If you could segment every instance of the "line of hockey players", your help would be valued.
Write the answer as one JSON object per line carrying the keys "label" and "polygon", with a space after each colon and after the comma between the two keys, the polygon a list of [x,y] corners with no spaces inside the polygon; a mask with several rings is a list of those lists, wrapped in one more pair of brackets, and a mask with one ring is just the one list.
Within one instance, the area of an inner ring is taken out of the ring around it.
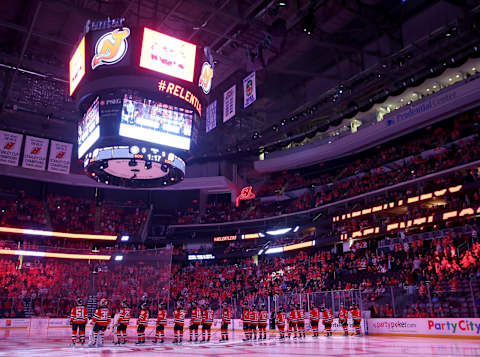
{"label": "line of hockey players", "polygon": [[[126,300],[122,301],[119,313],[117,313],[113,322],[110,310],[106,299],[101,299],[100,304],[95,311],[91,321],[93,325],[89,341],[89,346],[102,346],[105,332],[112,323],[113,325],[113,334],[116,334],[116,344],[126,344],[127,338],[127,330],[131,316],[131,310]],[[293,338],[305,338],[306,334],[305,327],[306,312],[299,304],[292,305],[287,313],[282,306],[275,315],[275,323],[280,335],[280,339],[290,338],[293,333]],[[189,335],[189,342],[211,342],[211,330],[214,318],[214,312],[207,303],[201,306],[193,302],[190,316]],[[268,312],[263,303],[258,311],[255,305],[248,306],[244,304],[242,314],[243,329],[245,336],[244,340],[267,340],[267,332]],[[77,342],[84,346],[86,326],[88,322],[87,309],[79,297],[76,306],[72,308],[70,318],[72,329],[72,342],[75,346]],[[319,308],[313,307],[310,311],[310,323],[314,338],[319,336],[318,327],[321,320],[324,326],[324,333],[327,337],[332,335],[333,314],[330,309],[323,306]],[[355,336],[360,334],[361,313],[359,307],[355,304],[348,310],[341,305],[338,318],[346,336],[349,335],[347,321],[350,313],[353,323]],[[173,343],[182,343],[184,334],[185,314],[183,303],[179,302],[173,313],[174,323],[174,338]],[[155,334],[152,343],[164,343],[167,323],[167,313],[166,306],[163,302],[159,307],[157,315]],[[144,344],[146,339],[145,333],[149,319],[149,311],[147,303],[143,303],[137,320],[137,344]],[[221,318],[221,343],[229,340],[228,328],[231,323],[231,311],[225,301],[222,305]],[[201,340],[198,339],[201,332]]]}
{"label": "line of hockey players", "polygon": [[[280,339],[291,338],[292,334],[294,339],[306,337],[305,323],[306,315],[305,310],[298,304],[295,305],[291,304],[288,312],[281,306],[275,316],[275,323],[280,335]],[[266,340],[266,334],[268,313],[264,304],[261,304],[258,312],[255,305],[244,305],[242,315],[243,328],[245,336],[244,340],[257,340],[257,335],[259,340]],[[320,320],[324,326],[324,335],[328,337],[332,336],[333,312],[324,306],[319,307],[321,308],[313,307],[310,311],[309,316],[313,337],[319,337],[319,327]],[[349,336],[348,325],[349,314],[353,320],[354,335],[361,335],[360,331],[361,319],[361,311],[357,304],[352,305],[349,311],[341,304],[339,312],[338,320],[344,331],[345,336]]]}

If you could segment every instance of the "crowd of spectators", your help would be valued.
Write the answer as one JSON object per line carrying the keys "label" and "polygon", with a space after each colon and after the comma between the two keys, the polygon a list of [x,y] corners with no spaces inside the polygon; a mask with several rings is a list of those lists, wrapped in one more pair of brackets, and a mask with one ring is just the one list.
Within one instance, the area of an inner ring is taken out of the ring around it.
{"label": "crowd of spectators", "polygon": [[47,214],[44,206],[41,200],[36,198],[31,195],[27,195],[25,191],[19,190],[2,190],[0,198],[0,225],[5,226],[10,226],[34,228],[41,228],[47,226]]}
{"label": "crowd of spectators", "polygon": [[[380,316],[386,316],[390,313],[391,289],[399,291],[398,296],[414,296],[418,309],[413,311],[396,306],[395,316],[405,316],[412,313],[425,314],[440,314],[426,305],[428,295],[432,301],[451,301],[465,279],[476,279],[476,294],[480,288],[480,244],[470,235],[450,233],[440,238],[428,241],[414,240],[392,245],[391,250],[377,249],[376,240],[357,242],[343,252],[330,248],[312,248],[278,256],[266,256],[198,262],[175,263],[171,265],[168,259],[160,263],[160,259],[131,261],[124,264],[53,260],[32,260],[24,261],[6,258],[0,260],[0,315],[10,317],[26,315],[25,306],[30,306],[32,315],[65,316],[77,296],[93,296],[97,299],[105,297],[112,301],[114,306],[125,297],[135,308],[141,301],[149,301],[154,305],[170,296],[171,301],[209,301],[214,308],[219,308],[221,302],[227,301],[238,306],[245,300],[263,300],[274,297],[284,297],[301,294],[325,294],[329,291],[361,291],[364,306]],[[454,307],[441,305],[441,316],[454,316],[457,312]]]}
{"label": "crowd of spectators", "polygon": [[[203,215],[198,208],[185,210],[178,213],[176,223],[180,224],[193,223],[210,223],[269,217],[308,209],[403,182],[480,159],[480,140],[478,136],[480,112],[474,111],[421,131],[412,139],[402,139],[402,142],[392,142],[376,147],[374,152],[366,151],[361,157],[350,159],[347,163],[337,164],[332,169],[325,168],[319,171],[308,172],[309,168],[290,172],[286,171],[274,174],[257,192],[257,199],[242,202],[239,207],[235,207],[232,202],[223,202],[209,205]],[[299,197],[291,199],[286,198],[284,192],[302,188],[304,190]],[[278,200],[261,201],[261,196],[278,195]]]}
{"label": "crowd of spectators", "polygon": [[90,233],[115,235],[120,234],[132,235],[137,234],[142,224],[146,219],[148,210],[146,204],[140,201],[109,202],[97,201],[88,198],[54,194],[47,195],[45,199],[39,198],[22,190],[1,190],[0,195],[0,222],[2,226],[43,229],[73,233]]}

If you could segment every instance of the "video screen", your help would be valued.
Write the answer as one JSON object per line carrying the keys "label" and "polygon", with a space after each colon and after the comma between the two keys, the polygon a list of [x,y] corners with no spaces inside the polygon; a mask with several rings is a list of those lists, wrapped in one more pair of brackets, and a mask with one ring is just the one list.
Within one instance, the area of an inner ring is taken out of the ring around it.
{"label": "video screen", "polygon": [[97,97],[85,114],[82,120],[78,124],[78,158],[80,159],[100,137],[100,128],[99,123],[100,119],[99,110],[99,98]]}
{"label": "video screen", "polygon": [[190,138],[192,133],[193,111],[191,110],[157,102],[151,100],[125,95],[123,103],[119,135],[131,138],[150,142],[155,144],[167,146],[185,150],[190,150]]}
{"label": "video screen", "polygon": [[144,31],[141,50],[140,67],[148,69],[174,77],[190,82],[193,82],[196,52],[196,47],[195,45],[144,27]]}
{"label": "video screen", "polygon": [[85,74],[85,37],[83,37],[80,42],[73,55],[69,62],[69,92],[70,96],[71,96],[84,76]]}

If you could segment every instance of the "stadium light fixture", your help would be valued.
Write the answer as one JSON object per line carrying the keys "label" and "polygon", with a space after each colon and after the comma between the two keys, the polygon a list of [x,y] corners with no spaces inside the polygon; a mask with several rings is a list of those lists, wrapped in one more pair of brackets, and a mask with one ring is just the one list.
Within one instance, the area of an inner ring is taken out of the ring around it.
{"label": "stadium light fixture", "polygon": [[116,256],[115,256],[114,260],[117,261],[122,261],[123,259],[123,255],[118,255]]}
{"label": "stadium light fixture", "polygon": [[121,237],[121,241],[125,242],[130,240],[128,239],[130,238],[129,235],[124,235],[122,236]]}
{"label": "stadium light fixture", "polygon": [[282,235],[283,235],[290,232],[293,229],[291,228],[282,228],[280,229],[273,230],[267,231],[265,232],[269,235],[275,236]]}
{"label": "stadium light fixture", "polygon": [[261,249],[258,253],[258,255],[262,255],[264,251],[264,249]]}
{"label": "stadium light fixture", "polygon": [[29,229],[18,228],[8,227],[0,227],[0,233],[22,234],[29,235],[51,237],[77,239],[100,240],[110,240],[112,241],[117,239],[117,236],[111,235],[80,234],[74,233],[69,233],[48,231]]}
{"label": "stadium light fixture", "polygon": [[299,231],[300,227],[298,225],[294,228],[293,232],[295,233]]}
{"label": "stadium light fixture", "polygon": [[62,253],[50,252],[32,251],[20,250],[0,249],[0,255],[5,255],[28,256],[49,258],[75,259],[88,260],[108,260],[112,259],[110,255],[101,255],[79,254]]}
{"label": "stadium light fixture", "polygon": [[265,252],[265,254],[272,254],[281,253],[285,250],[284,249],[283,247],[274,247],[267,249]]}

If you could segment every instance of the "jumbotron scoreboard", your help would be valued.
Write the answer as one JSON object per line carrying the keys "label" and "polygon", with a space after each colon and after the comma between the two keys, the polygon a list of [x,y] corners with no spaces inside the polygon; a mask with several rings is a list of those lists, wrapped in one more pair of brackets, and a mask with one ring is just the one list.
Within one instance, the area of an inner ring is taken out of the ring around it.
{"label": "jumbotron scoreboard", "polygon": [[205,103],[205,96],[210,91],[213,75],[213,62],[207,51],[200,51],[196,45],[146,27],[132,27],[125,24],[123,19],[108,20],[88,23],[69,61],[69,93],[73,98],[81,115],[78,125],[77,158],[83,161],[86,173],[93,179],[111,185],[131,187],[155,187],[175,184],[183,180],[185,175],[185,163],[181,157],[195,147]]}

